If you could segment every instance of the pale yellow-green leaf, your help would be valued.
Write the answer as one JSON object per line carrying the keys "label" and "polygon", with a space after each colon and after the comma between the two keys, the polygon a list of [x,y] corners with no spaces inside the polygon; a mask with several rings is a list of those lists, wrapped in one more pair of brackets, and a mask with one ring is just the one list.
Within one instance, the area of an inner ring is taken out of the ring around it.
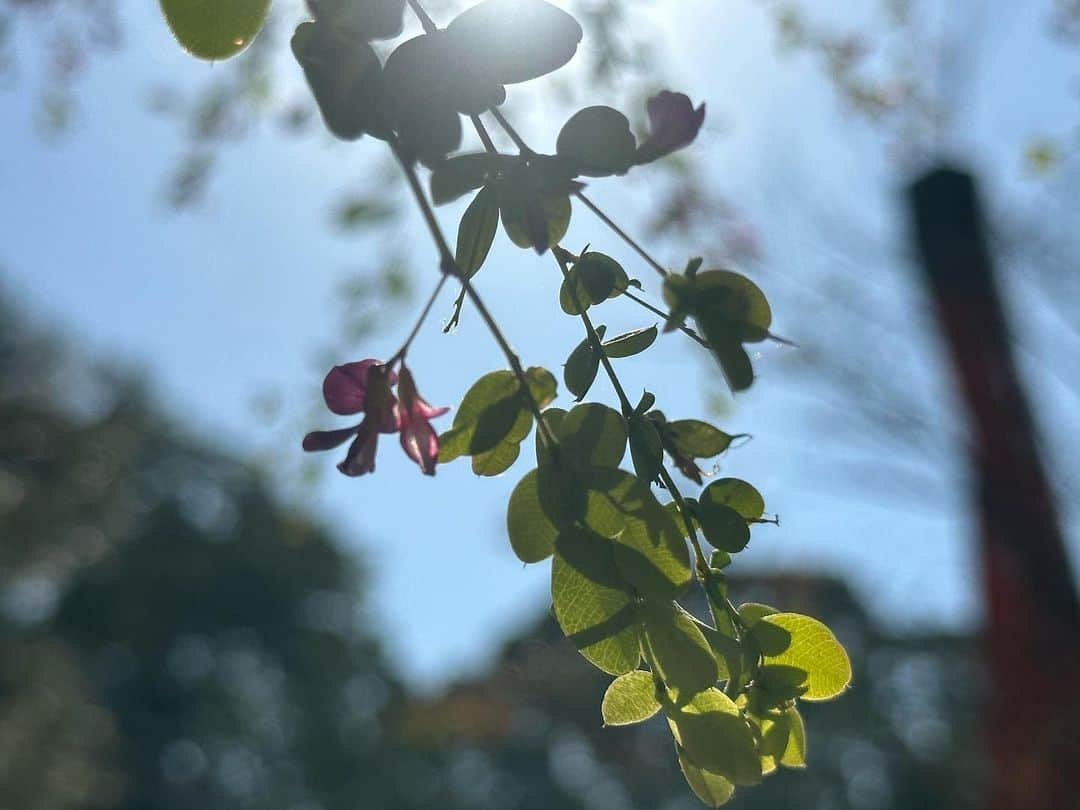
{"label": "pale yellow-green leaf", "polygon": [[719,690],[712,688],[695,695],[690,702],[682,706],[669,705],[665,709],[673,735],[693,763],[703,769],[719,775],[737,785],[755,784],[761,779],[761,764],[752,731],[734,702]]}
{"label": "pale yellow-green leaf", "polygon": [[762,617],[751,631],[763,654],[763,666],[789,667],[803,670],[808,674],[804,683],[806,690],[800,698],[812,701],[826,700],[841,694],[849,685],[852,675],[850,661],[845,650],[830,630],[822,622],[807,616],[791,613],[778,613]]}
{"label": "pale yellow-green leaf", "polygon": [[699,692],[714,686],[718,678],[717,661],[708,643],[692,616],[675,603],[646,601],[639,606],[643,632],[643,645],[647,652],[646,658],[655,665],[656,672],[678,702],[684,702]]}
{"label": "pale yellow-green leaf", "polygon": [[650,718],[661,708],[656,696],[656,683],[651,672],[636,670],[620,676],[609,684],[602,701],[601,710],[604,724],[610,726],[626,725],[641,722]]}
{"label": "pale yellow-green leaf", "polygon": [[676,746],[677,754],[680,768],[688,784],[696,796],[707,806],[713,808],[718,808],[731,799],[735,790],[734,786],[730,781],[719,775],[704,770],[692,762],[683,750]]}
{"label": "pale yellow-green leaf", "polygon": [[640,645],[635,606],[624,587],[618,570],[615,565],[613,543],[608,539],[582,529],[567,529],[555,540],[556,550],[552,566],[552,600],[556,619],[567,636],[584,657],[600,669],[614,675],[620,675],[636,669],[640,659]]}

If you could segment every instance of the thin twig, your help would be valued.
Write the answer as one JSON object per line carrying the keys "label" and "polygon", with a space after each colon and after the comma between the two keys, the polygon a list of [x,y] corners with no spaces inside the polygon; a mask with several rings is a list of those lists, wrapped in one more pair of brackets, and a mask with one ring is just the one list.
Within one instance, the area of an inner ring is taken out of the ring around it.
{"label": "thin twig", "polygon": [[448,277],[448,274],[442,274],[426,304],[416,322],[412,330],[398,351],[390,361],[388,361],[388,366],[398,360],[404,360],[410,347],[430,313],[439,295],[443,288]]}
{"label": "thin twig", "polygon": [[488,309],[468,278],[460,270],[426,196],[413,165],[402,153],[400,144],[395,138],[388,142],[404,173],[409,186],[420,208],[440,256],[440,269],[443,274],[453,276],[461,283],[466,294],[477,310],[505,356],[518,382],[545,441],[554,446],[556,441],[541,413],[540,408],[533,395],[519,358],[512,348]]}
{"label": "thin twig", "polygon": [[[669,315],[643,299],[636,296],[627,290],[624,290],[622,294],[626,297],[642,306],[642,307],[666,320]],[[706,349],[710,349],[709,344],[694,330],[682,323],[678,328],[685,334]]]}
{"label": "thin twig", "polygon": [[665,268],[637,242],[631,237],[594,203],[581,190],[577,190],[574,195],[580,200],[610,229],[615,233],[655,270],[664,278],[670,272]]}

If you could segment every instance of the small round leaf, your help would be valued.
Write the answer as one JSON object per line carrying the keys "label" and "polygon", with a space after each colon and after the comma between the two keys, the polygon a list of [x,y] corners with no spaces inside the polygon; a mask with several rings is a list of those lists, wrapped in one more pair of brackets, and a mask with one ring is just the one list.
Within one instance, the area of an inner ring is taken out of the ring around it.
{"label": "small round leaf", "polygon": [[610,683],[602,699],[601,712],[605,726],[616,726],[634,724],[648,719],[657,713],[661,706],[656,696],[656,683],[651,672],[636,670],[620,676]]}

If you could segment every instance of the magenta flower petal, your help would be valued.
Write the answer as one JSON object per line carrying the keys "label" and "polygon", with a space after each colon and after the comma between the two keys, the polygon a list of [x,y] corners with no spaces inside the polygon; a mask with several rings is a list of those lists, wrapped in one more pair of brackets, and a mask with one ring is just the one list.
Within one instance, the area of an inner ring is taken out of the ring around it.
{"label": "magenta flower petal", "polygon": [[705,113],[704,103],[695,109],[686,94],[662,91],[647,101],[647,109],[650,123],[650,136],[639,146],[637,160],[639,164],[653,161],[690,144],[697,136],[703,124]]}
{"label": "magenta flower petal", "polygon": [[338,466],[339,471],[350,477],[357,477],[375,471],[375,459],[379,432],[371,429],[369,422],[365,420],[358,428],[356,438],[350,446],[345,459]]}
{"label": "magenta flower petal", "polygon": [[[336,414],[347,415],[358,413],[364,409],[368,385],[369,372],[372,367],[382,365],[381,361],[374,359],[367,359],[360,361],[336,366],[327,374],[323,384],[323,393],[327,407]],[[390,385],[396,383],[396,374],[391,371],[387,378]]]}
{"label": "magenta flower petal", "polygon": [[314,431],[307,434],[303,440],[303,449],[309,452],[329,450],[341,445],[357,432],[357,426],[331,431]]}
{"label": "magenta flower petal", "polygon": [[438,437],[430,422],[423,420],[414,420],[407,423],[401,431],[400,439],[402,447],[409,458],[418,464],[425,475],[434,475],[439,451]]}

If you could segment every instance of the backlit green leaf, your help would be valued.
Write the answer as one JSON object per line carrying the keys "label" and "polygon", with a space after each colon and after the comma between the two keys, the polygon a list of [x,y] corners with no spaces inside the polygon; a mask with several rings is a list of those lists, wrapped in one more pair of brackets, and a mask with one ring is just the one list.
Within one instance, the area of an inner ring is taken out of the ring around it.
{"label": "backlit green leaf", "polygon": [[791,706],[786,711],[790,729],[787,745],[780,759],[782,765],[792,768],[803,768],[806,764],[806,731],[801,715],[795,707]]}
{"label": "backlit green leaf", "polygon": [[468,278],[474,275],[481,267],[485,261],[496,234],[499,218],[499,212],[495,193],[490,187],[484,187],[478,193],[465,211],[459,225],[455,258],[458,269]]}
{"label": "backlit green leaf", "polygon": [[621,462],[625,453],[627,438],[625,422],[620,414],[610,407],[597,403],[584,403],[573,408],[561,423],[560,438],[563,443],[563,453],[581,465],[600,467],[617,467]]}
{"label": "backlit green leaf", "polygon": [[707,806],[711,808],[719,808],[730,800],[735,790],[734,786],[730,781],[719,775],[704,770],[692,762],[682,748],[676,744],[679,766],[688,784],[696,796]]}
{"label": "backlit green leaf", "polygon": [[752,731],[734,702],[718,689],[712,688],[699,693],[687,704],[680,706],[669,704],[665,709],[673,734],[691,762],[701,768],[722,776],[736,785],[753,784],[761,780],[761,765]]}
{"label": "backlit green leaf", "polygon": [[507,510],[507,529],[511,546],[518,558],[527,563],[539,562],[551,555],[560,526],[565,526],[569,524],[562,501],[556,472],[547,472],[545,468],[531,471],[520,481],[511,494]]}
{"label": "backlit green leaf", "polygon": [[659,334],[656,325],[622,334],[604,343],[603,348],[609,358],[625,358],[641,353],[650,347],[655,341]]}
{"label": "backlit green leaf", "polygon": [[205,60],[221,60],[237,54],[247,46],[263,26],[269,7],[269,0],[161,0],[160,5],[169,27],[181,46],[192,55]]}
{"label": "backlit green leaf", "polygon": [[651,672],[636,670],[618,677],[609,685],[604,695],[601,708],[603,720],[606,726],[629,725],[647,720],[658,712],[661,706],[656,696],[656,684]]}
{"label": "backlit green leaf", "polygon": [[739,479],[731,478],[722,478],[714,481],[699,495],[699,502],[703,503],[707,502],[731,507],[747,521],[759,520],[764,514],[765,504],[761,495],[752,485]]}
{"label": "backlit green leaf", "polygon": [[[567,390],[574,395],[577,401],[581,401],[588,392],[596,378],[600,364],[600,354],[593,346],[590,338],[587,336],[570,354],[564,367],[564,380]],[[596,330],[599,337],[603,337],[605,327],[599,326]]]}
{"label": "backlit green leaf", "polygon": [[577,112],[566,123],[558,136],[556,150],[559,156],[565,158],[578,168],[578,174],[599,177],[625,173],[635,161],[637,144],[626,116],[612,108],[604,106],[591,106]]}
{"label": "backlit green leaf", "polygon": [[636,669],[640,660],[640,648],[635,607],[626,590],[614,560],[612,542],[591,532],[579,529],[569,529],[559,535],[555,542],[556,550],[552,566],[552,600],[556,619],[567,636],[584,657],[600,669],[614,675],[621,675]]}
{"label": "backlit green leaf", "polygon": [[646,600],[639,607],[643,633],[643,646],[647,652],[646,659],[678,702],[684,702],[703,690],[713,687],[718,679],[717,663],[712,650],[694,619],[676,603]]}
{"label": "backlit green leaf", "polygon": [[812,701],[826,700],[841,694],[849,685],[852,675],[850,662],[845,650],[829,629],[822,622],[807,616],[791,613],[777,613],[763,617],[753,627],[751,632],[763,655],[763,671],[771,667],[789,667],[805,671],[807,675],[805,682],[806,690],[801,699]]}
{"label": "backlit green leaf", "polygon": [[741,551],[750,541],[750,529],[744,518],[735,510],[723,505],[709,502],[700,502],[695,509],[695,516],[707,541],[715,548],[731,553]]}

